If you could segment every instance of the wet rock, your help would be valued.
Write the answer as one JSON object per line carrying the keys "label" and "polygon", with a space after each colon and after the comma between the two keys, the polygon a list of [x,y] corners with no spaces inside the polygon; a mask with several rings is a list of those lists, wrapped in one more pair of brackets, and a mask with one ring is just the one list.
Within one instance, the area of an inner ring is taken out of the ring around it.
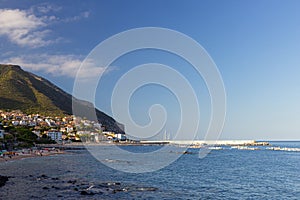
{"label": "wet rock", "polygon": [[0,187],[4,186],[8,180],[9,180],[7,176],[1,176],[0,174]]}
{"label": "wet rock", "polygon": [[53,189],[57,189],[57,190],[61,188],[54,186],[52,186]]}
{"label": "wet rock", "polygon": [[39,176],[35,179],[39,181],[43,179],[48,179],[49,177],[47,175],[43,174]]}
{"label": "wet rock", "polygon": [[113,194],[120,192],[121,192],[121,190],[115,189],[114,189],[110,192]]}
{"label": "wet rock", "polygon": [[75,180],[69,180],[67,183],[75,184],[77,181]]}
{"label": "wet rock", "polygon": [[97,195],[102,194],[103,194],[103,190],[100,188],[96,188],[94,187],[92,188],[88,190],[86,190],[94,194],[99,194]]}
{"label": "wet rock", "polygon": [[58,180],[60,179],[56,177],[54,178],[50,178],[53,180]]}
{"label": "wet rock", "polygon": [[44,179],[48,178],[48,176],[44,174],[43,174],[39,177],[42,178],[46,178]]}
{"label": "wet rock", "polygon": [[192,152],[188,151],[184,151],[183,154],[194,154]]}
{"label": "wet rock", "polygon": [[101,183],[97,185],[100,187],[104,188],[108,188],[110,187],[106,184],[108,183]]}
{"label": "wet rock", "polygon": [[86,191],[81,191],[80,194],[83,195],[88,195],[88,192]]}
{"label": "wet rock", "polygon": [[41,188],[45,190],[46,190],[50,189],[49,188],[45,186],[46,187]]}
{"label": "wet rock", "polygon": [[89,191],[84,191],[86,190],[82,191],[79,193],[82,195],[94,195],[94,193]]}
{"label": "wet rock", "polygon": [[112,192],[114,194],[119,192],[123,192],[123,189],[113,189]]}

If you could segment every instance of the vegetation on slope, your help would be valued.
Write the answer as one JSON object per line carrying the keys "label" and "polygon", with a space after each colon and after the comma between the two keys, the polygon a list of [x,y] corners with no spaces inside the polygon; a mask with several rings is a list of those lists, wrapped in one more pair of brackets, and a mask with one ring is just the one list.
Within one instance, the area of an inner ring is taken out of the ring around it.
{"label": "vegetation on slope", "polygon": [[[75,101],[77,107],[83,110],[78,113],[80,117],[89,117],[85,114],[96,108],[91,103],[75,99],[69,94],[65,92],[47,80],[31,73],[22,70],[20,66],[12,65],[0,64],[0,109],[20,110],[28,114],[35,113],[52,116],[61,116],[65,114],[72,114],[72,97]],[[106,126],[107,130],[118,132],[123,132],[114,119],[102,112],[96,109],[96,114],[99,122]]]}

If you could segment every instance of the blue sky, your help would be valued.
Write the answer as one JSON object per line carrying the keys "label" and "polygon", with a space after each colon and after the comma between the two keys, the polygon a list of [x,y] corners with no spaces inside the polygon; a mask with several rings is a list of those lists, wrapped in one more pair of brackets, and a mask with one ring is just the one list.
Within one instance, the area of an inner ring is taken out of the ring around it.
{"label": "blue sky", "polygon": [[[102,41],[115,34],[129,29],[141,27],[162,27],[179,31],[191,37],[203,46],[210,55],[218,67],[223,79],[227,95],[227,114],[224,128],[221,139],[300,139],[300,77],[300,2],[296,0],[281,1],[277,0],[246,0],[238,1],[234,0],[222,1],[213,0],[201,1],[26,1],[0,0],[0,57],[1,63],[12,63],[20,65],[26,70],[33,72],[50,80],[68,92],[72,93],[74,78],[79,65],[92,49]],[[181,73],[190,81],[200,102],[201,116],[201,126],[199,136],[207,129],[210,110],[209,97],[204,83],[185,62],[175,56],[161,52],[148,50],[140,52],[131,53],[115,61],[111,71],[104,76],[96,95],[96,106],[107,113],[111,114],[110,103],[110,97],[111,91],[118,78],[136,65],[151,62],[168,64]],[[168,90],[154,85],[149,85],[139,89],[133,96],[131,102],[132,117],[140,124],[146,124],[149,119],[145,113],[153,103],[162,103],[170,114],[167,129],[171,132],[177,127],[180,113],[176,99]],[[86,72],[88,76],[93,74],[95,69]]]}

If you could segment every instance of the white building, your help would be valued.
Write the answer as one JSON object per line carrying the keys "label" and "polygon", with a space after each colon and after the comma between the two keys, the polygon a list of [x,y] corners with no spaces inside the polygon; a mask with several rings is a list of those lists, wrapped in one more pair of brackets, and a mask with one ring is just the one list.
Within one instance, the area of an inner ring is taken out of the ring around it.
{"label": "white building", "polygon": [[74,131],[73,127],[71,126],[67,126],[66,129],[67,132],[69,133]]}
{"label": "white building", "polygon": [[18,126],[19,125],[19,121],[12,121],[13,126]]}
{"label": "white building", "polygon": [[116,134],[116,138],[121,141],[125,141],[126,139],[126,138],[125,134]]}
{"label": "white building", "polygon": [[19,124],[19,125],[26,126],[27,125],[27,121],[23,120],[21,120]]}
{"label": "white building", "polygon": [[28,126],[34,127],[35,125],[36,127],[36,122],[32,121],[31,120],[28,124]]}
{"label": "white building", "polygon": [[4,130],[0,130],[0,139],[3,139],[4,137]]}
{"label": "white building", "polygon": [[51,139],[57,141],[61,141],[62,139],[62,132],[58,131],[49,131],[47,134]]}

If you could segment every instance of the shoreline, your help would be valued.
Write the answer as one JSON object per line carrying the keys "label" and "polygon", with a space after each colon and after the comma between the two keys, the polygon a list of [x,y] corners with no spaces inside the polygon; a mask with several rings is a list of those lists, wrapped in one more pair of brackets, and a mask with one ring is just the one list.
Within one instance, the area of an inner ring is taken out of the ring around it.
{"label": "shoreline", "polygon": [[0,158],[0,163],[4,162],[8,162],[12,161],[21,160],[29,158],[32,158],[46,156],[51,156],[55,155],[66,154],[66,152],[58,149],[52,150],[44,149],[42,150],[36,150],[32,151],[30,150],[26,150],[28,151],[27,153],[17,152],[9,152],[9,153],[5,155],[1,155]]}

